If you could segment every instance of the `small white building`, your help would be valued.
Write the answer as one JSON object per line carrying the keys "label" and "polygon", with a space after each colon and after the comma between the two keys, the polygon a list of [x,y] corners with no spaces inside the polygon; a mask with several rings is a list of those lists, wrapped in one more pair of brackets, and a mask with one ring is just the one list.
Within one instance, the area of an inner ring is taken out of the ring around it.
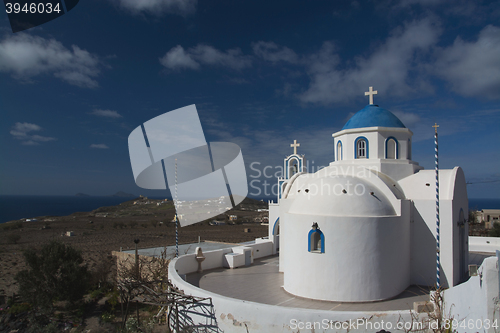
{"label": "small white building", "polygon": [[498,223],[500,222],[500,209],[484,209],[480,211],[478,211],[476,216],[477,220],[478,223],[484,222],[486,227],[484,228],[489,229],[493,228],[493,224]]}
{"label": "small white building", "polygon": [[[284,289],[293,295],[320,300],[346,302],[362,302],[388,299],[398,295],[411,285],[435,286],[437,278],[436,253],[436,183],[435,170],[425,170],[411,157],[412,133],[392,112],[373,104],[371,97],[371,103],[354,115],[339,132],[333,134],[335,159],[329,166],[314,173],[306,172],[304,155],[298,155],[296,140],[292,146],[295,152],[284,160],[284,177],[279,179],[279,195],[277,203],[270,203],[269,239],[273,240],[275,253],[279,251],[279,268],[284,274]],[[453,169],[439,171],[440,251],[440,285],[445,288],[454,286],[466,280],[468,267],[468,201],[464,174],[460,166]]]}

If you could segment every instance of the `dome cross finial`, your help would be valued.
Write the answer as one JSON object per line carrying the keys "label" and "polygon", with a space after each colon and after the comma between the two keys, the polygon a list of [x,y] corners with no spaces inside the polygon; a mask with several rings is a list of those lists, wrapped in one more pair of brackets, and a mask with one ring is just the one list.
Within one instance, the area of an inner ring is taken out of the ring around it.
{"label": "dome cross finial", "polygon": [[297,154],[297,147],[301,146],[300,145],[300,143],[297,143],[297,139],[296,141],[295,139],[293,144],[290,144],[290,148],[291,146],[294,150],[294,154]]}
{"label": "dome cross finial", "polygon": [[378,94],[378,91],[373,91],[373,87],[371,85],[368,92],[365,92],[365,96],[368,95],[369,95],[369,104],[372,105],[374,104],[373,99],[373,95]]}

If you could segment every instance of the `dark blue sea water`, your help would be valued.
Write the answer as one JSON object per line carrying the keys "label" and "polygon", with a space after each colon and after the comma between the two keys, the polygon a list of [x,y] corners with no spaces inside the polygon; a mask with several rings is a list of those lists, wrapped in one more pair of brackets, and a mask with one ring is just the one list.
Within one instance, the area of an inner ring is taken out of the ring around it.
{"label": "dark blue sea water", "polygon": [[474,209],[478,210],[487,209],[500,209],[500,199],[482,199],[470,198],[469,201],[469,209]]}
{"label": "dark blue sea water", "polygon": [[[30,218],[38,216],[63,216],[71,214],[75,212],[87,212],[103,206],[112,206],[133,199],[133,198],[96,196],[83,197],[75,196],[10,196],[0,195],[0,223],[23,218]],[[500,199],[477,199],[471,198],[469,201],[469,208],[478,210],[485,209],[500,209]]]}
{"label": "dark blue sea water", "polygon": [[32,218],[38,216],[43,216],[47,215],[54,216],[63,216],[78,212],[87,212],[103,206],[112,206],[133,199],[130,197],[93,196],[86,197],[74,196],[10,196],[0,195],[0,223],[23,218]]}

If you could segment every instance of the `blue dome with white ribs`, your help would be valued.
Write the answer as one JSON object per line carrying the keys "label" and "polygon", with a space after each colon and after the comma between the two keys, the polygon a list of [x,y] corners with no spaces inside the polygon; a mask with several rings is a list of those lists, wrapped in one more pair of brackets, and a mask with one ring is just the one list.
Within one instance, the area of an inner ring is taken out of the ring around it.
{"label": "blue dome with white ribs", "polygon": [[370,104],[358,112],[353,116],[349,120],[341,130],[360,128],[369,127],[385,127],[406,128],[406,126],[391,112],[383,108],[381,108],[377,105]]}

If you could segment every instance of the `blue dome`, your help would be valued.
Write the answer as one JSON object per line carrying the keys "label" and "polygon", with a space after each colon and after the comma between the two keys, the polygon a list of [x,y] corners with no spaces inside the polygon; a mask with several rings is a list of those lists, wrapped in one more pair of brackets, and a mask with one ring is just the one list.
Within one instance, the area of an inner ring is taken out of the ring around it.
{"label": "blue dome", "polygon": [[368,105],[354,115],[349,120],[341,130],[369,127],[387,127],[406,128],[405,126],[394,114],[387,110],[376,105]]}

